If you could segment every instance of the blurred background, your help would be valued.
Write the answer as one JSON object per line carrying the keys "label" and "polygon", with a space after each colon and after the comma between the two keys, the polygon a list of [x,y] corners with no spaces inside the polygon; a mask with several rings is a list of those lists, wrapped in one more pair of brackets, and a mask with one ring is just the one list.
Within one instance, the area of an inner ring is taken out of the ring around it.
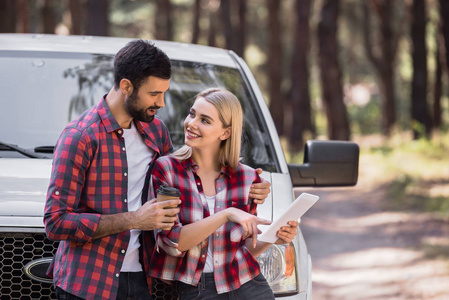
{"label": "blurred background", "polygon": [[314,295],[316,299],[449,299],[449,271],[449,100],[448,95],[449,33],[449,0],[118,0],[0,0],[0,32],[72,35],[92,35],[167,40],[185,43],[193,43],[231,49],[246,60],[261,87],[282,141],[287,161],[301,164],[303,143],[309,139],[355,140],[361,147],[359,182],[355,188],[314,190],[309,192],[321,194],[322,200],[303,219],[302,226],[314,263]]}

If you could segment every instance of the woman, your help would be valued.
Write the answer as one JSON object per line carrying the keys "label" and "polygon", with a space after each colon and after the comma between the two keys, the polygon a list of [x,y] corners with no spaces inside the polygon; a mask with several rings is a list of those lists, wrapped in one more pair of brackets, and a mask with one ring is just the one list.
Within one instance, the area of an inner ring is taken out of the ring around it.
{"label": "woman", "polygon": [[[180,189],[182,202],[180,206],[179,220],[170,231],[156,231],[157,248],[151,257],[150,276],[167,281],[175,281],[179,299],[228,299],[230,292],[240,299],[274,299],[273,293],[262,274],[255,258],[272,244],[257,241],[258,225],[272,223],[256,216],[256,205],[248,196],[251,183],[261,181],[254,169],[239,163],[242,129],[242,109],[237,98],[228,91],[214,88],[206,90],[198,95],[184,123],[185,137],[185,146],[169,156],[158,159],[153,169],[152,183],[154,191],[164,185]],[[278,243],[289,243],[296,234],[297,223],[292,221],[278,232]]]}

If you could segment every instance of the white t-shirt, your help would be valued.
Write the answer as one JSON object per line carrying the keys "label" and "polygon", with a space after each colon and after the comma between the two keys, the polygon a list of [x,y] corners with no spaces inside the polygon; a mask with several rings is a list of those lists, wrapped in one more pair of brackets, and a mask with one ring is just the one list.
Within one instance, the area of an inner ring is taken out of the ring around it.
{"label": "white t-shirt", "polygon": [[[132,120],[130,129],[124,129],[123,135],[125,143],[128,168],[128,211],[135,211],[142,205],[141,200],[141,196],[147,171],[154,154],[152,150],[145,144],[142,137],[135,126],[134,122]],[[139,250],[140,244],[139,240],[140,230],[131,230],[131,234],[129,244],[127,249],[121,271],[126,272],[138,272],[143,270],[143,269],[139,261]]]}
{"label": "white t-shirt", "polygon": [[[209,273],[213,272],[214,268],[213,261],[213,234],[209,236],[209,241],[207,255],[205,265],[203,271],[203,273]],[[215,196],[205,196],[209,209],[209,210],[211,217],[214,213],[215,203]]]}

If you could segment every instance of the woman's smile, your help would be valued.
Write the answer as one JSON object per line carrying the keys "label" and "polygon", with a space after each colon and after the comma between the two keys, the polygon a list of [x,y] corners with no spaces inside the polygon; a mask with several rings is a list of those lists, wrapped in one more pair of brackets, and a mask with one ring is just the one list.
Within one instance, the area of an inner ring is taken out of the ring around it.
{"label": "woman's smile", "polygon": [[189,138],[193,139],[194,138],[198,138],[202,136],[198,134],[193,132],[189,129],[187,129],[186,132],[186,137]]}

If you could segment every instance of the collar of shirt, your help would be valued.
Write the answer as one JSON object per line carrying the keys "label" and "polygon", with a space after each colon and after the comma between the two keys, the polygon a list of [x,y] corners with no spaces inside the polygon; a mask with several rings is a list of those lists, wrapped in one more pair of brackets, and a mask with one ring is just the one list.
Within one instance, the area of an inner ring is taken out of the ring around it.
{"label": "collar of shirt", "polygon": [[102,99],[98,105],[98,113],[107,132],[109,133],[113,131],[121,130],[122,131],[118,132],[120,136],[124,133],[110,110],[106,102],[106,98],[107,94],[105,95],[104,95]]}
{"label": "collar of shirt", "polygon": [[[180,162],[185,169],[192,168],[193,172],[196,174],[199,167],[198,166],[191,157],[184,160]],[[220,175],[226,175],[227,177],[232,178],[236,171],[231,168],[228,166],[224,166],[221,168]]]}
{"label": "collar of shirt", "polygon": [[[123,137],[123,130],[116,120],[114,116],[108,106],[106,100],[107,94],[105,94],[102,99],[98,105],[98,113],[100,118],[108,133],[115,131],[119,137]],[[133,120],[139,133],[144,136],[144,141],[151,149],[160,154],[162,154],[157,144],[155,144],[154,139],[152,132],[146,132],[149,131],[149,125],[136,120]],[[159,122],[159,117],[155,115],[155,120],[151,121],[153,122],[157,119]]]}

